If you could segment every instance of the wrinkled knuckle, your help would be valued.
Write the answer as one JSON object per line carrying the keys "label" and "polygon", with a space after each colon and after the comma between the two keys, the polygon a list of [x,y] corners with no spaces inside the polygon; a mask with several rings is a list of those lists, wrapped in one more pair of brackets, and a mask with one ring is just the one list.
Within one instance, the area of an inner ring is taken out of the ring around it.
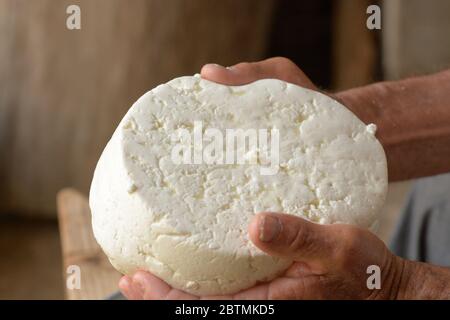
{"label": "wrinkled knuckle", "polygon": [[337,255],[336,259],[343,268],[351,267],[359,255],[361,250],[361,243],[364,236],[363,231],[358,228],[355,228],[350,226],[346,226],[345,230],[342,231],[341,238],[340,246],[336,248],[337,250]]}
{"label": "wrinkled knuckle", "polygon": [[303,224],[298,224],[296,227],[294,232],[292,232],[288,240],[288,247],[291,252],[299,250],[308,250],[311,243],[310,238],[311,238],[310,234],[307,229]]}
{"label": "wrinkled knuckle", "polygon": [[361,242],[362,236],[363,236],[360,230],[355,228],[349,228],[344,234],[344,238],[343,245],[345,249],[345,251],[349,253],[353,253],[359,249]]}

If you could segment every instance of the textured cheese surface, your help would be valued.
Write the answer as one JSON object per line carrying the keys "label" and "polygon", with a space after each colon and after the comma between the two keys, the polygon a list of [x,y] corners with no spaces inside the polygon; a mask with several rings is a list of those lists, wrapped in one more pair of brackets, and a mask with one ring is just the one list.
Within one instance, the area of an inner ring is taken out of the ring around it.
{"label": "textured cheese surface", "polygon": [[[348,223],[371,229],[377,223],[377,214],[384,202],[387,188],[387,169],[384,151],[374,135],[376,127],[372,124],[367,126],[346,108],[326,95],[274,79],[261,80],[244,86],[225,86],[202,79],[197,75],[175,79],[146,93],[132,106],[119,125],[105,149],[96,167],[90,193],[90,203],[95,237],[115,267],[123,273],[131,273],[139,269],[148,270],[174,287],[191,293],[204,295],[233,293],[253,285],[257,282],[271,279],[283,272],[292,262],[267,256],[248,240],[247,227],[255,213],[264,211],[283,212],[303,217],[317,223]],[[178,128],[193,128],[194,121],[202,121],[204,127],[217,128],[224,131],[228,128],[278,129],[280,142],[278,172],[273,175],[261,175],[259,166],[254,164],[227,165],[187,164],[175,165],[170,156],[174,143],[171,138]]]}

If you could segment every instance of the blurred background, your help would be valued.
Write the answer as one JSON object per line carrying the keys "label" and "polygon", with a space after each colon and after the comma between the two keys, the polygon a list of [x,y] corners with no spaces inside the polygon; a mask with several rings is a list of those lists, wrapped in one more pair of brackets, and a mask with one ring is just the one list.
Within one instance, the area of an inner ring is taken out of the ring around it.
{"label": "blurred background", "polygon": [[[378,81],[434,72],[448,67],[450,62],[450,0],[387,0],[383,1],[355,0],[316,0],[312,1],[262,0],[181,1],[175,0],[81,0],[0,0],[0,299],[63,299],[65,291],[65,274],[55,195],[63,188],[71,187],[87,195],[96,161],[117,124],[134,101],[146,91],[175,77],[197,73],[204,63],[215,62],[226,66],[245,61],[254,61],[273,56],[285,56],[297,63],[311,79],[323,89],[337,91]],[[378,235],[387,242],[411,182],[391,184],[388,199]],[[66,8],[73,3],[81,8],[81,30],[66,29]],[[373,3],[381,7],[381,30],[370,30],[366,27],[367,7]],[[59,224],[63,233],[67,232],[60,219]]]}

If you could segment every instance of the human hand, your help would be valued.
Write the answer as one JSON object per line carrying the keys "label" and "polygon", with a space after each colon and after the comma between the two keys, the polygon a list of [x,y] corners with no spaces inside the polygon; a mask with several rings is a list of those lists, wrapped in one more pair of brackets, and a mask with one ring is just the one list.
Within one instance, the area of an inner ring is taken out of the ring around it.
{"label": "human hand", "polygon": [[[399,293],[404,285],[402,281],[405,261],[393,255],[378,238],[369,231],[349,225],[338,224],[330,225],[319,225],[292,215],[268,213],[263,213],[255,216],[249,227],[250,239],[257,247],[270,255],[292,259],[294,262],[283,275],[269,282],[257,285],[251,288],[232,295],[222,296],[209,296],[201,297],[192,295],[171,287],[166,283],[148,272],[140,271],[130,276],[125,276],[119,281],[119,286],[124,295],[130,299],[269,299],[383,299],[400,298]],[[378,266],[381,271],[381,289],[370,290],[367,286],[367,268],[370,264]]]}

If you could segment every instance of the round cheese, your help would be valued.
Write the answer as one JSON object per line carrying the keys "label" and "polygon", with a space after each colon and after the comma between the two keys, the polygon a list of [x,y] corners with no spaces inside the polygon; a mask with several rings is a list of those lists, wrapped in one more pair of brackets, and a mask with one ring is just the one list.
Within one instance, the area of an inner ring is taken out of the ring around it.
{"label": "round cheese", "polygon": [[256,213],[266,211],[292,214],[320,224],[346,223],[372,229],[376,224],[378,212],[384,203],[387,187],[387,166],[383,148],[374,136],[376,127],[372,124],[367,126],[346,108],[326,95],[275,79],[260,80],[244,86],[227,86],[204,80],[197,75],[177,78],[146,93],[130,108],[108,143],[96,167],[90,192],[93,229],[96,238],[115,268],[126,274],[139,270],[147,270],[176,288],[198,295],[230,294],[276,277],[290,265],[290,261],[269,256],[254,246],[247,234],[248,223]]}

